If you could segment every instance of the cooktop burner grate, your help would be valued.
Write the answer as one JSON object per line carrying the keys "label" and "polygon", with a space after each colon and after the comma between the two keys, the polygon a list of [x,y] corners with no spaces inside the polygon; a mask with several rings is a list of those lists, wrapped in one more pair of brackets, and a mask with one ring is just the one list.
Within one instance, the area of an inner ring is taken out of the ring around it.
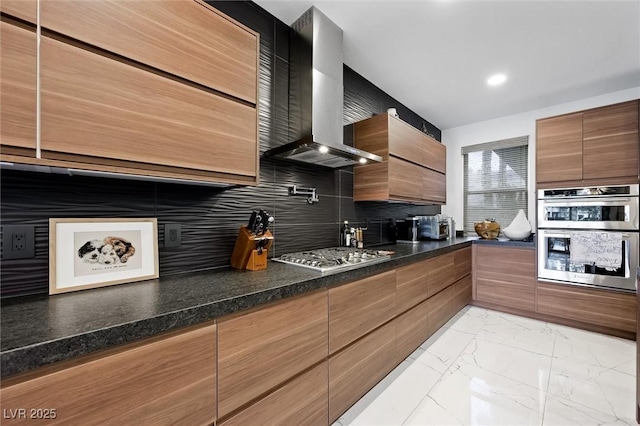
{"label": "cooktop burner grate", "polygon": [[317,249],[292,253],[284,254],[279,257],[273,258],[272,260],[279,262],[307,268],[318,271],[323,272],[352,269],[386,260],[390,258],[389,254],[383,251],[345,247],[335,247],[333,248]]}

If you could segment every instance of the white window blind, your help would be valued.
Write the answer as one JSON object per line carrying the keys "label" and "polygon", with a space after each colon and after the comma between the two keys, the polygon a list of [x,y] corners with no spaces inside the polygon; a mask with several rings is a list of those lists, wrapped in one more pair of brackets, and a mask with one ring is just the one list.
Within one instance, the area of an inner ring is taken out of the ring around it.
{"label": "white window blind", "polygon": [[464,229],[468,235],[475,235],[474,223],[489,218],[495,219],[504,228],[510,224],[520,209],[527,211],[528,189],[528,136],[515,138],[470,146],[461,148],[464,159]]}

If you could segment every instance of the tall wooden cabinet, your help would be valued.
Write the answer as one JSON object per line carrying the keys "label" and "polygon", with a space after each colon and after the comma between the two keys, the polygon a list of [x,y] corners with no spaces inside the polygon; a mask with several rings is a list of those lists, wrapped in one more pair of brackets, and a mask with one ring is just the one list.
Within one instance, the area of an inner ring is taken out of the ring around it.
{"label": "tall wooden cabinet", "polygon": [[[2,118],[4,123],[1,143],[3,161],[153,177],[233,184],[257,184],[259,167],[257,98],[259,35],[230,19],[200,0],[160,0],[152,2],[117,0],[76,1],[40,0],[40,68],[35,68],[35,31],[25,35],[12,27],[7,31],[3,21]],[[35,73],[40,75],[40,139],[35,136],[37,110],[26,102],[35,97]],[[27,8],[10,3],[7,7],[17,15],[28,16]],[[5,52],[5,31],[12,49]],[[17,128],[18,118],[27,123]]]}
{"label": "tall wooden cabinet", "polygon": [[538,184],[544,186],[562,185],[575,186],[592,184],[633,183],[639,180],[640,144],[638,135],[639,123],[638,100],[537,120],[536,172]]}
{"label": "tall wooden cabinet", "polygon": [[446,164],[446,147],[432,138],[409,125],[398,118],[387,114],[381,114],[354,124],[355,147],[379,155],[384,159],[382,163],[359,165],[355,167],[354,188],[354,201],[364,201],[394,200],[434,204],[444,204],[446,200],[446,186],[445,182]]}

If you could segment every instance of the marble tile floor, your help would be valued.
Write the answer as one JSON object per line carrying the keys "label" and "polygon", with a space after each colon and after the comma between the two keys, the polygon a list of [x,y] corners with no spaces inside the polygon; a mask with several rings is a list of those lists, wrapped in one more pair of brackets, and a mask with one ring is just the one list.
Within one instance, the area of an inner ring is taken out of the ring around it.
{"label": "marble tile floor", "polygon": [[333,426],[363,425],[636,425],[635,416],[635,342],[623,339],[480,308],[467,306],[338,419]]}

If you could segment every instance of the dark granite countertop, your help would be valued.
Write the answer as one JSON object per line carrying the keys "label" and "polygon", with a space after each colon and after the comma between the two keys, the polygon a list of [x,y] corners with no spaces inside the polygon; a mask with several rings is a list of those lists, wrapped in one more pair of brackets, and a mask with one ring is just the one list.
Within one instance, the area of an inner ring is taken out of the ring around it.
{"label": "dark granite countertop", "polygon": [[[375,249],[395,251],[389,260],[352,270],[323,274],[307,269],[270,261],[265,271],[241,271],[225,268],[212,271],[169,276],[153,280],[50,296],[41,296],[4,301],[1,311],[0,369],[2,378],[41,366],[91,353],[103,349],[149,337],[168,331],[205,322],[235,312],[273,301],[365,277],[409,263],[455,250],[479,240],[476,236],[449,240],[380,246]],[[494,241],[481,243],[530,245],[531,243]]]}

